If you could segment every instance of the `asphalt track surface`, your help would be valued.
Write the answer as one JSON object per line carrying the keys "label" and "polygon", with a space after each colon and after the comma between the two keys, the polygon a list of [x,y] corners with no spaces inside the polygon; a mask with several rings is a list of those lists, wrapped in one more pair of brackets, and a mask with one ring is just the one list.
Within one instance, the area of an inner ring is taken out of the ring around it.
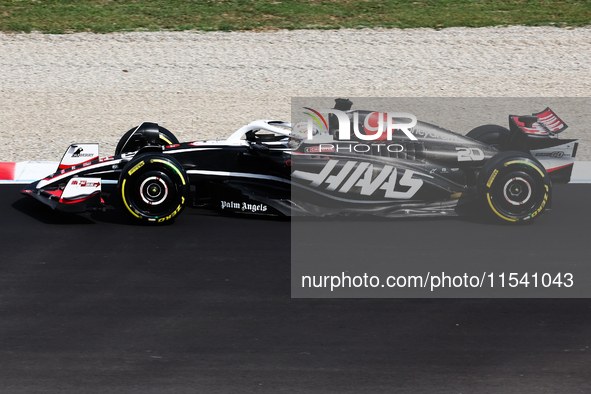
{"label": "asphalt track surface", "polygon": [[[583,299],[290,299],[290,222],[277,220],[258,220],[220,216],[206,211],[186,210],[173,225],[159,227],[135,226],[112,212],[64,217],[19,194],[20,185],[1,185],[0,190],[0,257],[0,393],[479,393],[591,393],[591,300]],[[553,215],[574,214],[572,224],[587,232],[589,212],[577,214],[582,199],[591,192],[590,185],[570,185],[556,189]],[[461,233],[464,222],[450,219],[449,230]],[[436,240],[431,250],[437,254]]]}

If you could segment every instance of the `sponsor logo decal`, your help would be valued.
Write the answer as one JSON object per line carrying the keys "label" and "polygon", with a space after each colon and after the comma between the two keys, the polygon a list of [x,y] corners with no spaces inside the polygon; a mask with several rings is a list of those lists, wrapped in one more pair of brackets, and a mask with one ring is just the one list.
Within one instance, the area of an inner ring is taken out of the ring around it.
{"label": "sponsor logo decal", "polygon": [[249,211],[254,213],[259,212],[266,212],[268,209],[267,205],[263,204],[254,204],[243,202],[225,201],[221,201],[221,209],[231,209],[245,211]]}
{"label": "sponsor logo decal", "polygon": [[100,186],[100,182],[96,181],[97,182],[89,182],[85,180],[77,181],[79,180],[73,180],[71,184],[72,185],[76,185],[80,187],[98,187]]}
{"label": "sponsor logo decal", "polygon": [[335,150],[334,146],[329,144],[322,144],[320,145],[311,147],[307,147],[304,152],[313,153],[332,152],[336,151]]}
{"label": "sponsor logo decal", "polygon": [[493,182],[499,171],[496,168],[491,175],[486,185],[489,189],[490,188]]}
{"label": "sponsor logo decal", "polygon": [[267,210],[267,206],[263,204],[250,204],[243,202],[241,208],[242,211],[262,212],[268,211]]}
{"label": "sponsor logo decal", "polygon": [[146,163],[143,161],[141,161],[130,170],[128,171],[128,175],[132,175],[134,173],[144,165]]}
{"label": "sponsor logo decal", "polygon": [[225,202],[227,201],[221,201],[221,208],[224,209],[240,209],[240,203],[238,203],[231,201]]}
{"label": "sponsor logo decal", "polygon": [[559,151],[556,151],[552,152],[548,152],[536,153],[535,156],[537,157],[542,156],[554,158],[561,158],[564,156],[571,156],[568,154],[563,153],[565,152]]}
{"label": "sponsor logo decal", "polygon": [[460,141],[460,138],[454,135],[447,132],[442,131],[440,132],[435,130],[427,129],[419,127],[415,127],[410,130],[415,135],[421,137],[421,138],[436,139],[447,141]]}
{"label": "sponsor logo decal", "polygon": [[75,158],[82,157],[93,157],[93,154],[91,153],[81,153],[85,150],[83,148],[79,147],[73,152],[72,157],[77,157]]}
{"label": "sponsor logo decal", "polygon": [[176,216],[181,210],[184,203],[184,196],[180,205],[179,205],[173,213],[165,217],[161,218],[157,218],[157,220],[159,223],[164,221],[169,220]]}
{"label": "sponsor logo decal", "polygon": [[[359,194],[366,196],[371,196],[379,190],[383,190],[385,198],[402,199],[409,199],[413,197],[423,184],[423,179],[412,178],[415,172],[411,170],[406,169],[400,179],[398,179],[398,169],[389,165],[379,166],[367,162],[347,161],[341,168],[337,174],[330,175],[340,160],[329,160],[320,173],[315,173],[300,171],[294,171],[291,176],[303,180],[310,181],[310,186],[319,187],[329,184],[324,189],[330,191],[337,191],[340,193],[348,193],[353,187],[359,187]],[[397,186],[407,187],[407,191],[395,190],[401,188]],[[421,174],[421,176],[432,178],[430,175]]]}

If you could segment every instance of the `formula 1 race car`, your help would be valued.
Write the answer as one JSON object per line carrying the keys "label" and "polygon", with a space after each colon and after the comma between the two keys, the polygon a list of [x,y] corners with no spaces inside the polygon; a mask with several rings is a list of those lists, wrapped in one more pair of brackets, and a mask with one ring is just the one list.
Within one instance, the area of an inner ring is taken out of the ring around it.
{"label": "formula 1 race car", "polygon": [[291,216],[362,215],[366,214],[393,217],[464,215],[483,209],[496,217],[512,223],[530,222],[551,205],[552,182],[569,182],[578,144],[577,140],[560,140],[555,136],[568,126],[549,109],[531,116],[509,116],[509,129],[494,125],[480,126],[463,136],[430,124],[414,120],[412,115],[351,110],[351,101],[337,98],[335,108],[323,112],[314,110],[309,121],[292,124],[282,121],[259,120],[242,127],[225,140],[180,143],[171,132],[155,123],[143,123],[123,135],[113,156],[99,159],[98,144],[76,144],[69,147],[61,161],[57,172],[24,188],[22,192],[60,211],[71,212],[105,209],[107,197],[114,198],[132,218],[151,223],[167,222],[179,215],[185,206],[212,208],[222,212]]}

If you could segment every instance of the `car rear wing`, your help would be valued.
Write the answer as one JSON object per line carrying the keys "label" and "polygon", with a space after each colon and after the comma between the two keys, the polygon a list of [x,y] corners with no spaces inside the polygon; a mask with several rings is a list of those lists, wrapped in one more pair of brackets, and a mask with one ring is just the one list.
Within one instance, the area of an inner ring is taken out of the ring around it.
{"label": "car rear wing", "polygon": [[567,129],[568,125],[557,116],[550,108],[546,108],[544,111],[525,116],[509,115],[510,136],[505,150],[517,150],[530,154],[542,163],[554,183],[569,183],[578,146],[578,139],[558,139],[556,135]]}
{"label": "car rear wing", "polygon": [[[515,115],[509,115],[509,128],[511,133],[506,146],[506,150],[518,150],[528,153],[533,149],[538,149],[551,146],[556,145],[556,135],[567,129],[568,125],[557,116],[550,108],[546,108],[544,111],[530,115],[521,116]],[[563,142],[575,142],[575,140],[563,140]]]}
{"label": "car rear wing", "polygon": [[530,135],[545,136],[552,136],[562,132],[569,126],[563,121],[548,107],[542,112],[532,114],[532,116],[522,116],[510,115],[510,125],[513,125],[521,130],[525,133]]}

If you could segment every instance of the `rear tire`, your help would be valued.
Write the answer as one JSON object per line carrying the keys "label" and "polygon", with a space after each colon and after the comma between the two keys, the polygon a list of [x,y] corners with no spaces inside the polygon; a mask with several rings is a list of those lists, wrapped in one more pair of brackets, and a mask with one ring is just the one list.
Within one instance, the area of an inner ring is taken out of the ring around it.
{"label": "rear tire", "polygon": [[189,180],[180,163],[170,156],[154,153],[146,153],[136,157],[124,167],[119,180],[119,193],[125,209],[133,218],[151,223],[162,223],[172,220],[182,212],[188,196],[189,186]]}
{"label": "rear tire", "polygon": [[[143,131],[141,129],[137,130],[139,126],[136,126],[126,132],[119,141],[115,150],[115,155],[131,152],[135,152],[146,145]],[[178,139],[174,135],[174,134],[164,127],[158,125],[158,139],[156,142],[157,145],[162,146],[174,145],[179,143]],[[138,136],[133,136],[131,141],[128,141],[134,132]]]}
{"label": "rear tire", "polygon": [[504,127],[496,125],[484,125],[475,128],[469,132],[466,136],[468,137],[487,144],[492,146],[502,151],[504,150],[509,139],[510,135],[510,130]]}
{"label": "rear tire", "polygon": [[511,223],[524,223],[532,221],[543,212],[550,200],[552,185],[549,177],[543,166],[532,156],[516,151],[510,151],[497,154],[484,165],[479,175],[479,195],[486,210],[495,217]]}

